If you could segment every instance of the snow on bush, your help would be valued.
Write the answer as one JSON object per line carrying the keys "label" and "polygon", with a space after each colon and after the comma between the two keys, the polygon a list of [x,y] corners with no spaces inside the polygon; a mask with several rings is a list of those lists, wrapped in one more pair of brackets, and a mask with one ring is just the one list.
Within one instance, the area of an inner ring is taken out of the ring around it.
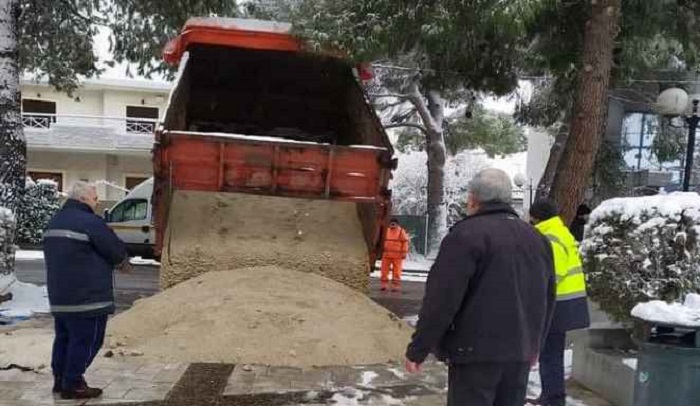
{"label": "snow on bush", "polygon": [[27,177],[26,185],[24,193],[21,197],[17,212],[17,240],[22,243],[36,244],[40,244],[42,239],[42,235],[49,221],[59,208],[60,203],[57,183],[51,180],[41,179],[36,182]]}
{"label": "snow on bush", "polygon": [[700,328],[700,295],[696,294],[688,294],[683,303],[667,303],[663,301],[653,301],[637,304],[631,311],[632,316],[649,322],[693,328]]}
{"label": "snow on bush", "polygon": [[[0,206],[0,270],[12,270],[14,267],[14,253],[16,249],[14,242],[16,227],[16,219],[11,210]],[[0,295],[5,294],[5,292],[11,283],[14,282],[14,276],[11,272],[10,274],[0,274]]]}
{"label": "snow on bush", "polygon": [[658,300],[669,302],[676,301],[688,293],[700,292],[700,196],[695,193],[672,193],[674,194],[631,198],[619,198],[606,201],[593,211],[581,247],[591,297],[600,304],[601,308],[618,321],[630,321],[630,312],[637,303]]}

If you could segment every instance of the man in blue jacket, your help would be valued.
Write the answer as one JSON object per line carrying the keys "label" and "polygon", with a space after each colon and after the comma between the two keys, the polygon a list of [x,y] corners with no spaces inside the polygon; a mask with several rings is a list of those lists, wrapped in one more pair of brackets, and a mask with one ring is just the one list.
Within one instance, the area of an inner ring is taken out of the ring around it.
{"label": "man in blue jacket", "polygon": [[47,281],[50,307],[55,320],[55,336],[52,358],[52,368],[54,376],[54,393],[61,393],[62,399],[87,399],[101,396],[103,390],[89,387],[85,381],[83,375],[103,344],[107,318],[115,309],[113,287],[113,270],[117,268],[125,272],[131,271],[125,246],[103,220],[94,213],[98,201],[95,185],[80,181],[73,186],[64,205],[51,220],[44,234],[44,251],[47,270]]}

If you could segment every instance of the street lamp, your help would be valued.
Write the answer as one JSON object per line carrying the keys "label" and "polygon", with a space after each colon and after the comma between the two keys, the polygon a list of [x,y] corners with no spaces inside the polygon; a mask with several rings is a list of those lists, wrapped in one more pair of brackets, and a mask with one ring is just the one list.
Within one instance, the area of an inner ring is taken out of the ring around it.
{"label": "street lamp", "polygon": [[[523,173],[519,173],[514,176],[513,181],[516,187],[522,190],[523,194],[525,194],[525,189],[524,187],[527,181],[526,177]],[[532,206],[533,200],[533,184],[531,179],[529,182],[529,194],[528,192],[529,205]]]}
{"label": "street lamp", "polygon": [[[656,106],[657,110],[663,115],[668,116],[680,116],[684,118],[688,128],[688,140],[686,154],[685,166],[683,175],[682,188],[683,191],[688,191],[692,174],[692,170],[695,150],[696,132],[697,128],[700,123],[700,117],[698,114],[698,106],[700,102],[700,95],[695,95],[689,96],[685,90],[678,88],[671,88],[664,91],[658,96]],[[689,107],[690,109],[690,114],[686,115]]]}

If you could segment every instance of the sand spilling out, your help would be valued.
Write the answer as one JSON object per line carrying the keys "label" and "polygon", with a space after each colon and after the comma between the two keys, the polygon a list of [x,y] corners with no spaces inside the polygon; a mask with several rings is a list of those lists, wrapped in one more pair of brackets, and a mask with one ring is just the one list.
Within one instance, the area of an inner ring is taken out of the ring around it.
{"label": "sand spilling out", "polygon": [[358,218],[355,203],[287,198],[246,194],[176,191],[171,204],[161,272],[161,285],[166,288],[205,272],[216,270],[227,270],[255,266],[274,265],[303,272],[317,273],[361,291],[366,291],[368,287],[369,261],[361,223]]}
{"label": "sand spilling out", "polygon": [[133,308],[117,316],[110,322],[108,342],[121,345],[126,353],[135,351],[147,358],[170,362],[223,362],[302,366],[382,363],[401,359],[410,336],[411,329],[387,310],[374,303],[364,294],[324,277],[272,266],[206,273],[175,286],[155,296],[137,301]]}

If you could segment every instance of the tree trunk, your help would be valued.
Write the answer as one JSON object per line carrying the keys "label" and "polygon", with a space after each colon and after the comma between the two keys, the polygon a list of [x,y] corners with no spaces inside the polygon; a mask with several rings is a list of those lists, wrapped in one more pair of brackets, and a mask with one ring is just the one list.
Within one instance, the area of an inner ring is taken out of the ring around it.
{"label": "tree trunk", "polygon": [[591,0],[591,16],[586,25],[584,41],[583,62],[572,117],[571,130],[560,162],[558,166],[550,195],[560,206],[561,215],[567,224],[573,220],[577,207],[583,200],[592,175],[596,155],[602,139],[609,83],[613,56],[614,42],[618,32],[618,23],[620,15],[620,0]]}
{"label": "tree trunk", "polygon": [[[0,207],[6,207],[15,213],[20,195],[24,188],[26,169],[26,142],[24,138],[20,110],[20,94],[18,60],[18,22],[20,10],[19,0],[2,0],[0,4]],[[0,254],[2,258],[0,262],[0,279],[13,273],[14,265],[14,258],[11,247],[1,247],[4,252]]]}
{"label": "tree trunk", "polygon": [[444,101],[437,91],[425,91],[425,99],[419,89],[417,84],[413,84],[409,98],[416,108],[425,126],[428,174],[427,197],[428,225],[428,256],[434,256],[439,249],[442,238],[447,233],[447,208],[445,198],[444,178],[445,178],[444,168],[446,160],[446,149],[443,131],[444,111]]}
{"label": "tree trunk", "polygon": [[550,154],[548,160],[545,170],[538,184],[535,195],[535,201],[540,199],[547,198],[550,193],[558,167],[560,161],[568,139],[569,131],[568,125],[562,125],[558,130],[553,144],[550,150]]}

